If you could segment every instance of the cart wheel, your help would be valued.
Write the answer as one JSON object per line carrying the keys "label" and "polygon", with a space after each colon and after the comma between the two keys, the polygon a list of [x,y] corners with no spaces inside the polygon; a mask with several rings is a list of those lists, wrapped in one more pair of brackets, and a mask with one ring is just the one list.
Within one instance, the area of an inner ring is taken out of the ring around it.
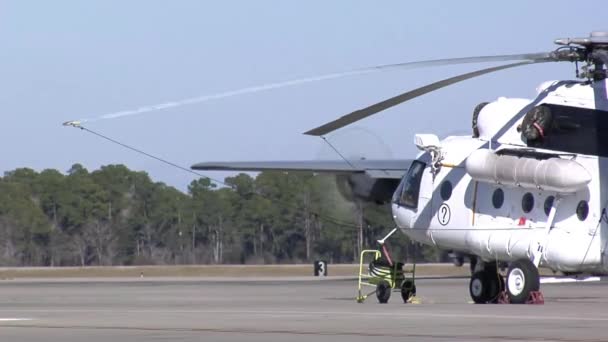
{"label": "cart wheel", "polygon": [[416,295],[416,287],[413,281],[408,279],[409,280],[405,280],[402,284],[401,291],[401,295],[404,302],[404,303],[408,303],[407,302],[410,298],[411,297]]}
{"label": "cart wheel", "polygon": [[376,295],[379,302],[383,304],[388,302],[389,299],[391,294],[391,287],[389,283],[385,280],[381,280],[377,285],[376,290]]}

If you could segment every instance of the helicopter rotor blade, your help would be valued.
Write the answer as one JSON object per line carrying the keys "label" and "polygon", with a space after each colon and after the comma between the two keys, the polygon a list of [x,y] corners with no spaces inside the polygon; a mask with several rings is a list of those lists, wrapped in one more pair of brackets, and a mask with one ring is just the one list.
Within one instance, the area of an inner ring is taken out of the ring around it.
{"label": "helicopter rotor blade", "polygon": [[453,58],[409,62],[381,65],[359,69],[355,69],[354,72],[362,72],[392,69],[410,69],[427,67],[451,65],[464,64],[495,62],[522,61],[530,61],[537,62],[552,61],[556,59],[556,56],[554,52],[543,52],[539,53],[514,54],[506,55],[502,55],[480,56]]}
{"label": "helicopter rotor blade", "polygon": [[318,136],[322,136],[360,120],[397,105],[428,93],[453,84],[476,77],[486,74],[506,69],[525,65],[553,61],[549,58],[530,60],[482,69],[459,75],[429,84],[425,86],[406,92],[383,101],[345,115],[335,120],[305,132],[306,135]]}

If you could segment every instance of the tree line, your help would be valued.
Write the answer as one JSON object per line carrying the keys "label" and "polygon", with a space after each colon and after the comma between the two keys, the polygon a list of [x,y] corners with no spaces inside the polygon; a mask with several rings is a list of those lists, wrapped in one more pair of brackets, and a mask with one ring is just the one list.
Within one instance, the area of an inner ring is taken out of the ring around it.
{"label": "tree line", "polygon": [[[192,180],[186,193],[160,182],[154,182],[147,173],[129,170],[125,165],[108,165],[91,172],[78,163],[64,173],[51,169],[38,172],[28,168],[20,168],[6,173],[0,179],[0,266],[78,266],[101,265],[189,264],[298,263],[321,259],[334,263],[358,262],[360,249],[377,247],[374,242],[394,227],[388,206],[348,202],[341,197],[331,176],[302,172],[293,173],[263,172],[254,177],[243,173],[225,179],[223,185],[218,185],[205,178]],[[438,261],[441,254],[429,247],[411,245],[403,234],[395,234],[391,241],[394,256],[403,260]]]}

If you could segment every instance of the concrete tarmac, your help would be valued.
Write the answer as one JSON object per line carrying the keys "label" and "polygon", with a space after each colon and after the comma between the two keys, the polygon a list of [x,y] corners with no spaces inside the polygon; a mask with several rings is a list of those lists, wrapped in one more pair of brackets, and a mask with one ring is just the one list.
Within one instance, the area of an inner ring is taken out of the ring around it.
{"label": "concrete tarmac", "polygon": [[0,281],[0,341],[85,341],[89,342],[122,341],[316,341],[508,341],[608,341],[608,282],[542,285],[546,301],[545,305],[470,305],[467,279],[430,279],[417,281],[418,292],[423,304],[404,304],[398,292],[394,292],[388,304],[378,304],[373,295],[363,304],[355,303],[356,281],[340,279],[307,280],[221,281],[192,280],[151,281],[143,279],[104,281]]}

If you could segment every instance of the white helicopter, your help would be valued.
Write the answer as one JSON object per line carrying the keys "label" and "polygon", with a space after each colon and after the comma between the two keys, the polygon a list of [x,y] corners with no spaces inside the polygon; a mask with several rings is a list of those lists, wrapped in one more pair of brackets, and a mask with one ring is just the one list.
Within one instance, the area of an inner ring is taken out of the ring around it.
{"label": "white helicopter", "polygon": [[[477,261],[470,280],[470,294],[475,303],[495,303],[501,295],[509,303],[527,303],[539,295],[540,280],[538,268],[543,267],[566,273],[605,273],[608,269],[608,195],[608,134],[608,101],[606,81],[608,62],[608,32],[592,32],[588,38],[557,39],[558,49],[548,53],[475,57],[406,63],[377,68],[409,67],[495,61],[519,61],[514,63],[475,71],[433,83],[354,112],[305,133],[310,135],[323,136],[335,130],[421,95],[457,82],[496,71],[528,64],[561,61],[575,62],[579,81],[551,81],[539,85],[537,97],[531,100],[500,98],[493,102],[480,104],[473,110],[473,136],[452,136],[441,141],[433,134],[417,134],[414,142],[421,152],[414,160],[379,160],[341,161],[319,161],[198,163],[192,169],[253,171],[272,170],[308,170],[337,173],[339,181],[346,185],[352,196],[369,201],[391,202],[394,221],[401,231],[416,241],[471,256]],[[505,280],[498,270],[497,262],[509,263]]]}

